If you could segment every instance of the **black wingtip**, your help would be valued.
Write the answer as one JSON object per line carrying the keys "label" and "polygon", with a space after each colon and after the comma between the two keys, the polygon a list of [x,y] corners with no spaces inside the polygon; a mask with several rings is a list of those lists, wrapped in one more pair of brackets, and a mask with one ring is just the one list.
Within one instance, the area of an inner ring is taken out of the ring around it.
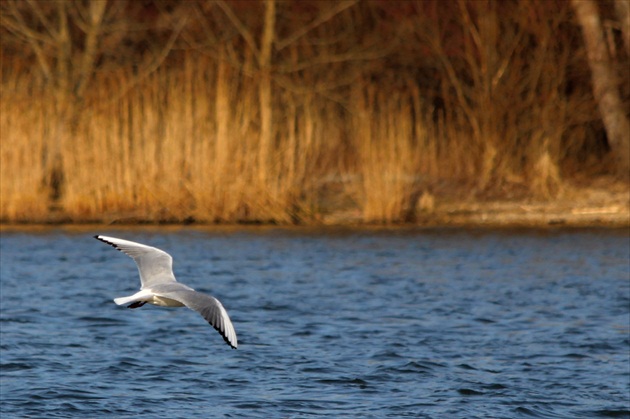
{"label": "black wingtip", "polygon": [[111,246],[112,247],[117,250],[122,251],[119,247],[118,245],[102,238],[98,235],[96,235],[93,237],[100,241]]}
{"label": "black wingtip", "polygon": [[226,334],[218,327],[214,325],[210,322],[208,322],[220,335],[222,337],[226,344],[228,344],[231,348],[236,350],[237,348],[238,347],[234,346],[233,345],[229,340]]}

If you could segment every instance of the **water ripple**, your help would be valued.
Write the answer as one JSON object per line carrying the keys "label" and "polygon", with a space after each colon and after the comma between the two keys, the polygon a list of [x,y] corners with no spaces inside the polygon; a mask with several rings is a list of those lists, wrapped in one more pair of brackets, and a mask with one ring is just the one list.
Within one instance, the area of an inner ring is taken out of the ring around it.
{"label": "water ripple", "polygon": [[162,247],[174,255],[176,274],[189,285],[219,297],[228,309],[239,335],[239,350],[231,351],[197,314],[189,310],[148,307],[132,311],[115,305],[111,299],[134,292],[138,285],[134,262],[98,245],[89,235],[54,231],[40,234],[3,233],[0,237],[2,260],[0,275],[0,397],[3,418],[39,417],[62,418],[144,416],[154,418],[224,417],[463,418],[630,418],[630,360],[630,291],[627,235],[609,231],[537,233],[430,231],[350,231],[331,234],[301,234],[280,230],[257,233],[216,234],[190,230],[160,234],[135,230],[109,233]]}

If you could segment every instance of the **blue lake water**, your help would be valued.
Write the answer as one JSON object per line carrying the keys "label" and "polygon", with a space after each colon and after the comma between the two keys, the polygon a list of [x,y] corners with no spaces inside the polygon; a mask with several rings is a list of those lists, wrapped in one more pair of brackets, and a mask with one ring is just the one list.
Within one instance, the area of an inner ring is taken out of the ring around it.
{"label": "blue lake water", "polygon": [[[2,418],[89,418],[135,416],[158,418],[240,417],[253,418],[398,418],[402,417],[451,418],[561,418],[630,417],[630,241],[627,231],[604,230],[515,232],[398,229],[317,231],[270,229],[235,231],[152,229],[119,230],[48,230],[30,233],[5,231],[1,234],[0,409]],[[173,255],[175,274],[181,282],[219,298],[229,312],[240,340],[235,351],[196,313],[184,308],[162,308],[149,305],[133,310],[114,305],[112,298],[129,295],[140,287],[134,260],[91,237],[95,234],[105,234],[157,246]]]}

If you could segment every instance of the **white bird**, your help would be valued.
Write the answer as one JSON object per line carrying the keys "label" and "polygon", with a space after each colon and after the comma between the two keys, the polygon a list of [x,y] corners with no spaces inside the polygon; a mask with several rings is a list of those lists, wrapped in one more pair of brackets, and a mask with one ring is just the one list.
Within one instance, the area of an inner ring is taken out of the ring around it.
{"label": "white bird", "polygon": [[100,235],[95,236],[95,238],[110,245],[134,259],[139,271],[141,283],[140,291],[128,297],[115,298],[114,302],[119,305],[129,304],[128,308],[134,309],[142,306],[147,303],[159,306],[174,307],[180,307],[185,306],[197,312],[219,332],[227,344],[236,350],[237,346],[237,337],[233,326],[227,312],[217,298],[198,292],[182,283],[177,282],[172,270],[172,257],[167,253],[157,248],[126,240]]}

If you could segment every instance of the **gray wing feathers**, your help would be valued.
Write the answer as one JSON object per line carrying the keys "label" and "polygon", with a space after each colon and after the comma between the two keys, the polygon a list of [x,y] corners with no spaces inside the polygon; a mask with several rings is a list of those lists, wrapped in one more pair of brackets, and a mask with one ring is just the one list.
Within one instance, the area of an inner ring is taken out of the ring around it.
{"label": "gray wing feathers", "polygon": [[132,258],[136,264],[141,278],[142,288],[148,287],[154,283],[172,282],[176,281],[172,269],[172,257],[167,253],[157,248],[121,239],[99,235],[93,237],[108,244]]}
{"label": "gray wing feathers", "polygon": [[227,344],[236,349],[238,344],[235,331],[227,312],[222,305],[216,298],[191,290],[181,290],[179,291],[164,293],[163,297],[171,298],[179,301],[189,308],[197,312],[214,328],[219,332]]}

